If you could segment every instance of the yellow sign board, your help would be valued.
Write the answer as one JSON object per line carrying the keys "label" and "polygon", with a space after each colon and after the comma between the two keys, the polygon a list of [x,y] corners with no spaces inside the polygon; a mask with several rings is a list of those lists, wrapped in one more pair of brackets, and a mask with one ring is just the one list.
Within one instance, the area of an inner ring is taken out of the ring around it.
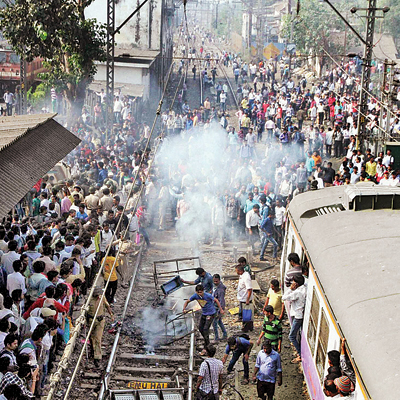
{"label": "yellow sign board", "polygon": [[271,59],[277,56],[281,53],[279,49],[278,48],[274,46],[275,45],[271,43],[266,47],[264,48],[263,53],[264,57],[267,59]]}
{"label": "yellow sign board", "polygon": [[163,389],[168,388],[169,383],[165,382],[144,382],[136,381],[132,381],[127,384],[127,388],[134,389],[138,389],[136,390],[143,389]]}

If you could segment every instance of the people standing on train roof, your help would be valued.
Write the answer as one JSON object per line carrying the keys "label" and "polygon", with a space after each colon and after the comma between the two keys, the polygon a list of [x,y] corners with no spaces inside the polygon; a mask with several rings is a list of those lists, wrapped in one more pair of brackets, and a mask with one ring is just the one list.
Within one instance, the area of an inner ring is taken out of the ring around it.
{"label": "people standing on train roof", "polygon": [[213,296],[209,293],[205,292],[204,287],[202,284],[196,286],[195,290],[195,294],[190,297],[184,304],[183,309],[183,313],[187,312],[186,308],[188,304],[192,301],[196,300],[202,309],[202,314],[200,320],[198,329],[203,337],[205,342],[205,346],[208,346],[210,344],[209,333],[210,328],[217,313],[214,303],[216,303],[219,309],[220,314],[223,315],[224,311],[221,306],[219,301]]}
{"label": "people standing on train roof", "polygon": [[195,280],[193,281],[188,281],[181,278],[181,282],[191,285],[197,285],[201,284],[204,288],[205,292],[210,293],[212,292],[213,288],[213,279],[212,275],[208,272],[207,272],[202,268],[200,267],[195,270],[197,276],[199,277]]}
{"label": "people standing on train roof", "polygon": [[288,256],[288,260],[291,266],[291,268],[290,269],[286,271],[284,280],[285,284],[286,287],[290,287],[292,283],[295,276],[301,276],[302,274],[302,267],[300,264],[300,259],[297,253],[290,253]]}
{"label": "people standing on train roof", "polygon": [[306,288],[304,285],[304,278],[301,274],[300,276],[297,275],[293,277],[293,281],[290,287],[282,297],[283,301],[290,301],[290,314],[293,318],[291,328],[289,335],[289,339],[296,349],[298,356],[291,361],[293,363],[297,363],[301,361],[301,347],[300,343],[298,339],[298,334],[302,327],[305,306],[306,300]]}

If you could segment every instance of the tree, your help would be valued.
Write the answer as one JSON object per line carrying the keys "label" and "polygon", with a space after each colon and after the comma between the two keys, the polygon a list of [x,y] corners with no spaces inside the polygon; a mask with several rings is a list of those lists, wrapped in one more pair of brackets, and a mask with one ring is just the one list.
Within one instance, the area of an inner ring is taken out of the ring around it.
{"label": "tree", "polygon": [[15,0],[14,4],[8,3],[6,7],[0,10],[0,28],[15,52],[27,61],[31,61],[37,57],[42,58],[47,71],[40,76],[47,85],[54,85],[63,92],[70,106],[71,116],[80,111],[84,102],[86,88],[91,82],[96,71],[95,60],[105,61],[105,43],[106,33],[105,26],[97,23],[96,19],[85,19],[84,10],[95,0]]}
{"label": "tree", "polygon": [[[281,35],[289,40],[291,33],[291,29],[293,29],[293,41],[296,45],[297,50],[308,55],[311,50],[314,54],[323,55],[324,53],[323,49],[327,52],[334,55],[338,55],[338,59],[343,58],[345,25],[329,6],[318,0],[301,0],[300,9],[297,17],[295,9],[292,15],[285,15],[282,20],[283,24]],[[348,3],[344,2],[339,4],[335,1],[335,5],[343,15],[346,15],[346,11],[349,7]],[[347,45],[354,43],[354,38],[352,33],[348,30],[347,39]]]}

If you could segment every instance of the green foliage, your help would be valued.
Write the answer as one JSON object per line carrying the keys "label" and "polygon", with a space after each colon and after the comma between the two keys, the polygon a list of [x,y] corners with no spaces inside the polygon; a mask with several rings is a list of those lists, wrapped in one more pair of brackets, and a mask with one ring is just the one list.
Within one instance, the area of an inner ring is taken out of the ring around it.
{"label": "green foliage", "polygon": [[[297,47],[302,53],[307,52],[311,49],[320,53],[322,48],[333,54],[340,54],[343,50],[344,40],[337,34],[345,31],[345,25],[329,6],[318,0],[301,0],[301,5],[299,14],[296,18],[295,10],[293,16],[289,15],[285,15],[282,19],[283,27],[281,35],[289,40],[292,26],[293,26],[293,40]],[[344,16],[350,7],[348,3],[344,2],[339,4],[335,1],[335,5]],[[348,41],[354,41],[350,32],[348,35]]]}
{"label": "green foliage", "polygon": [[220,3],[219,7],[218,18],[217,35],[221,38],[223,34],[224,36],[229,37],[232,31],[233,31],[239,34],[241,33],[242,25],[242,12],[241,8],[236,8],[230,4],[226,3]]}
{"label": "green foliage", "polygon": [[4,36],[16,52],[28,61],[32,61],[36,57],[41,57],[48,72],[42,74],[42,78],[46,80],[48,84],[54,84],[63,89],[67,98],[71,102],[83,98],[87,86],[91,81],[96,71],[95,60],[105,60],[104,50],[106,34],[105,27],[93,19],[85,19],[84,10],[94,0],[16,0],[14,5],[10,5],[0,10],[0,27]]}
{"label": "green foliage", "polygon": [[37,107],[38,105],[42,105],[42,104],[45,100],[46,96],[48,92],[46,85],[47,84],[41,83],[33,90],[32,86],[28,91],[27,94],[27,98],[30,103],[31,103],[33,107]]}
{"label": "green foliage", "polygon": [[400,36],[400,4],[399,0],[380,0],[378,3],[378,7],[390,6],[390,11],[385,15],[384,22],[384,27],[386,32],[393,36],[394,39],[398,39]]}

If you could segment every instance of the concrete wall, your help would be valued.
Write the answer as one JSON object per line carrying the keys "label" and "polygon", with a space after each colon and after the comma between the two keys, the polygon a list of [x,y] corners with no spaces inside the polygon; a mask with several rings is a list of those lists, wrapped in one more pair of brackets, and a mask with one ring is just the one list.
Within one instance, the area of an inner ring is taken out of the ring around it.
{"label": "concrete wall", "polygon": [[234,51],[239,53],[242,52],[243,46],[243,40],[242,36],[236,33],[237,32],[232,32],[231,35],[231,44],[232,48]]}
{"label": "concrete wall", "polygon": [[[174,12],[175,12],[173,0],[149,0],[132,19],[121,29],[121,33],[116,35],[115,40],[117,46],[124,48],[135,48],[143,50],[153,50],[160,51],[161,57],[156,62],[157,65],[151,68],[151,74],[155,73],[155,77],[151,77],[151,84],[159,87],[163,86],[170,65],[172,61],[173,47]],[[116,0],[116,16],[115,27],[117,28],[144,0]],[[107,0],[96,0],[86,9],[85,14],[87,18],[95,18],[100,22],[107,23]],[[126,69],[116,68],[115,75],[115,82],[136,83],[138,72],[129,71],[125,76]],[[99,69],[95,79],[105,80],[105,72]],[[154,88],[150,88],[149,93],[155,93]],[[126,81],[133,78],[136,81]]]}
{"label": "concrete wall", "polygon": [[[121,33],[116,35],[116,42],[118,46],[134,47],[142,49],[161,50],[160,36],[161,30],[161,12],[162,0],[149,0],[133,18],[122,28]],[[124,0],[117,1],[115,14],[116,16],[115,27],[117,27],[141,4],[142,0],[136,0],[132,1]],[[85,14],[87,18],[95,18],[102,23],[106,23],[107,19],[107,0],[96,0],[86,9]]]}

